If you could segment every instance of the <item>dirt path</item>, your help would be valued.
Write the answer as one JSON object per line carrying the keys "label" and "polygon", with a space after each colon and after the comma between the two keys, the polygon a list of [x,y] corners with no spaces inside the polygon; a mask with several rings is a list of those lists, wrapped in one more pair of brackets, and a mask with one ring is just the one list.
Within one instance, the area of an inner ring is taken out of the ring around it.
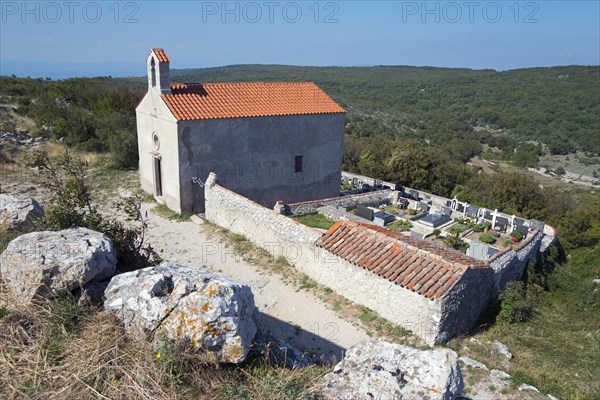
{"label": "dirt path", "polygon": [[[180,222],[168,220],[148,211],[148,224],[147,241],[160,253],[164,260],[203,267],[214,272],[222,272],[237,281],[251,286],[257,306],[261,312],[263,325],[277,337],[285,340],[310,354],[321,355],[330,360],[334,357],[339,360],[344,350],[358,342],[369,338],[365,331],[339,317],[321,301],[307,291],[297,291],[295,287],[284,282],[279,275],[267,272],[246,262],[230,248],[214,237],[214,233],[205,227],[189,221]],[[149,210],[156,204],[144,204],[144,210]]]}

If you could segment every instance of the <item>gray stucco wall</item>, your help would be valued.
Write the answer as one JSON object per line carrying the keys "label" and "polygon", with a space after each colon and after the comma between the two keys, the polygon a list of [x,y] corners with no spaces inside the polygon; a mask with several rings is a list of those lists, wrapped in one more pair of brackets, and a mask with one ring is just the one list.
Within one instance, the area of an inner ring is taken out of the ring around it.
{"label": "gray stucco wall", "polygon": [[[290,203],[339,196],[345,113],[308,115],[181,121],[178,125],[181,199],[181,209],[185,212],[204,212],[204,192],[200,185],[192,184],[193,177],[204,183],[210,172],[216,172],[221,185],[271,209],[278,200]],[[294,172],[295,156],[303,156],[302,172]]]}

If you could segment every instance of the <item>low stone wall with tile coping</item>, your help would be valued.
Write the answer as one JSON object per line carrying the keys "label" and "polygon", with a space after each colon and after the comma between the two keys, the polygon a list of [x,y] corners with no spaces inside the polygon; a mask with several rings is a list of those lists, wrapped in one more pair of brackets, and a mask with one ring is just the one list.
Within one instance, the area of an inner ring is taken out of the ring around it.
{"label": "low stone wall with tile coping", "polygon": [[264,207],[217,184],[212,174],[205,184],[206,216],[208,220],[233,232],[243,235],[249,240],[266,250],[275,257],[283,255],[298,270],[325,286],[354,302],[370,308],[390,321],[411,330],[431,345],[437,334],[436,327],[441,318],[439,301],[433,301],[379,277],[368,271],[355,266],[314,245],[321,233],[294,220]]}
{"label": "low stone wall with tile coping", "polygon": [[266,250],[275,257],[284,256],[300,272],[353,302],[368,307],[393,323],[410,330],[430,345],[448,340],[457,334],[468,331],[473,325],[497,289],[502,289],[507,281],[521,276],[528,261],[536,258],[542,234],[538,233],[523,241],[518,248],[512,248],[495,255],[488,264],[492,268],[470,268],[452,290],[441,299],[429,299],[391,282],[331,254],[315,245],[321,234],[318,230],[305,226],[290,218],[256,203],[219,185],[214,174],[210,174],[205,186],[206,216],[208,220],[233,232],[243,235],[252,242]]}
{"label": "low stone wall with tile coping", "polygon": [[508,282],[521,279],[529,261],[536,262],[544,234],[541,232],[537,231],[531,234],[515,247],[510,247],[500,252],[493,255],[487,262],[494,271],[495,279],[495,288],[497,292],[504,290]]}
{"label": "low stone wall with tile coping", "polygon": [[369,192],[318,200],[289,204],[285,206],[286,210],[286,214],[296,216],[308,214],[317,212],[317,208],[325,206],[340,207],[355,207],[356,205],[371,206],[376,207],[385,204],[389,204],[392,200],[394,191],[389,189]]}
{"label": "low stone wall with tile coping", "polygon": [[362,182],[363,184],[367,184],[373,186],[386,186],[394,190],[396,189],[396,184],[391,182],[384,181],[353,173],[346,171],[342,171],[341,174],[342,178],[347,181],[350,180],[358,182]]}

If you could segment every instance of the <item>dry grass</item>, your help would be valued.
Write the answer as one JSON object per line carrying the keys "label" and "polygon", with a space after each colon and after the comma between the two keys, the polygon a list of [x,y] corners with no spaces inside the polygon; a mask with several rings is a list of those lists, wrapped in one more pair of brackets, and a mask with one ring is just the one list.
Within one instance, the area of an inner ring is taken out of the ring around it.
{"label": "dry grass", "polygon": [[15,129],[17,131],[33,132],[37,129],[37,125],[34,120],[28,117],[19,114],[14,111],[9,111],[4,113],[8,119],[14,123]]}
{"label": "dry grass", "polygon": [[243,366],[221,366],[208,363],[203,355],[184,353],[176,350],[173,345],[159,340],[153,345],[141,338],[126,335],[122,325],[115,317],[104,312],[78,307],[72,299],[63,299],[31,304],[20,301],[10,294],[0,280],[0,398],[15,399],[199,399],[252,399],[256,398],[275,399],[318,398],[314,391],[315,382],[330,369],[317,366],[293,370],[280,367],[271,361],[270,355],[255,351]]}
{"label": "dry grass", "polygon": [[165,375],[154,365],[148,345],[144,342],[128,338],[117,320],[106,313],[80,309],[70,300],[60,300],[37,304],[28,304],[13,297],[6,289],[2,288],[0,303],[5,315],[0,321],[0,397],[19,399],[74,399],[78,398],[143,399],[170,399],[175,397],[167,390],[169,386]]}
{"label": "dry grass", "polygon": [[109,153],[101,152],[93,152],[83,151],[76,148],[66,146],[66,145],[60,142],[52,141],[48,141],[44,143],[43,148],[47,151],[49,156],[53,158],[63,155],[65,151],[69,151],[72,155],[86,162],[92,166],[100,166],[105,165],[110,157]]}

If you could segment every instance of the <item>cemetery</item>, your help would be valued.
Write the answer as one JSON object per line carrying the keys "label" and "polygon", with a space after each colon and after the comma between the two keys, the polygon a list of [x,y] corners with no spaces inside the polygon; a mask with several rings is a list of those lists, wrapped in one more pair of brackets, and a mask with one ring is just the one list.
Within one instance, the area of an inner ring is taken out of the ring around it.
{"label": "cemetery", "polygon": [[[353,302],[369,308],[388,320],[409,330],[429,344],[445,342],[455,335],[469,331],[492,298],[505,288],[508,282],[520,279],[528,263],[535,260],[554,241],[555,230],[541,221],[527,220],[471,205],[456,199],[449,199],[404,187],[386,187],[377,180],[371,180],[372,185],[361,179],[343,177],[342,185],[360,188],[357,192],[325,199],[288,204],[278,200],[273,208],[267,208],[222,185],[216,174],[211,173],[204,186],[206,202],[206,219],[248,239],[277,258],[283,256],[297,270]],[[301,216],[308,216],[320,214],[334,222],[320,227],[303,224]]]}
{"label": "cemetery", "polygon": [[463,202],[456,198],[452,199],[447,198],[344,171],[341,180],[341,197],[286,205],[282,205],[284,214],[296,216],[311,213],[320,213],[335,221],[343,217],[358,222],[387,228],[407,236],[434,242],[438,245],[452,248],[480,260],[486,261],[499,252],[515,246],[524,239],[538,231],[553,233],[542,221],[528,220]]}

